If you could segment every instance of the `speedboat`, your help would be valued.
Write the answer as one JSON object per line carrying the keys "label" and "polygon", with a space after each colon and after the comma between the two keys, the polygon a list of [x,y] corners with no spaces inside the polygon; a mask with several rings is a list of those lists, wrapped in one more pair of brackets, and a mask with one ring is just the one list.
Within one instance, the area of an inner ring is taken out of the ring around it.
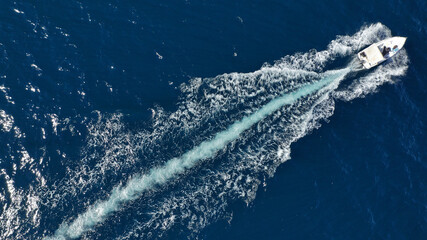
{"label": "speedboat", "polygon": [[369,69],[380,64],[393,56],[402,48],[406,41],[406,37],[392,37],[373,44],[368,47],[362,51],[358,53],[358,57],[362,63],[365,69]]}

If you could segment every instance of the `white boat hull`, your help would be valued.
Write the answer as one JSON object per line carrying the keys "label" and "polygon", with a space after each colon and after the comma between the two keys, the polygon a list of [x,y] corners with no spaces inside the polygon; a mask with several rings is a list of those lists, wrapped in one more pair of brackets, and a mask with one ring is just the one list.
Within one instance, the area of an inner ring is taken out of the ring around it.
{"label": "white boat hull", "polygon": [[395,55],[402,48],[406,41],[406,37],[392,37],[371,45],[367,48],[358,53],[358,57],[362,63],[365,69],[369,69],[376,66]]}

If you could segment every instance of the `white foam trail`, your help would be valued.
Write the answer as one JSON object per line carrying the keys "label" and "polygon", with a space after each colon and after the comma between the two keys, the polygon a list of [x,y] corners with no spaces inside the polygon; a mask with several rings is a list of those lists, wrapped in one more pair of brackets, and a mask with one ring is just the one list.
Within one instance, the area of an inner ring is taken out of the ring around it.
{"label": "white foam trail", "polygon": [[[324,87],[334,82],[337,83],[350,71],[350,67],[339,70],[331,71],[322,74],[323,78],[316,82],[304,86],[293,92],[285,94],[278,98],[272,100],[257,111],[241,120],[234,123],[224,131],[218,133],[213,139],[203,142],[198,146],[187,152],[179,158],[174,158],[168,161],[164,166],[152,169],[148,174],[132,177],[125,187],[117,187],[113,189],[112,193],[108,199],[97,203],[88,208],[87,211],[77,217],[71,224],[63,223],[55,233],[55,235],[45,239],[56,239],[77,238],[97,224],[101,222],[110,214],[118,210],[121,205],[126,202],[131,201],[139,197],[143,192],[165,183],[190,168],[194,166],[201,160],[213,157],[219,150],[223,149],[226,145],[235,140],[246,130],[250,128],[255,124],[285,105],[291,104],[302,97],[307,96],[317,91],[321,91]],[[337,86],[338,84],[332,85]]]}

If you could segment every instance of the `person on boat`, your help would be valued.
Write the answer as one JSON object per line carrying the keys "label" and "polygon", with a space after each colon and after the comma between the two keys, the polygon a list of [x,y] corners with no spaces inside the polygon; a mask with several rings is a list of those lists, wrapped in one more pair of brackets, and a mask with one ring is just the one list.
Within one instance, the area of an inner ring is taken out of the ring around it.
{"label": "person on boat", "polygon": [[396,44],[393,48],[393,52],[397,52],[398,50],[398,46]]}
{"label": "person on boat", "polygon": [[384,46],[382,53],[383,56],[385,56],[389,53],[391,49],[388,47]]}

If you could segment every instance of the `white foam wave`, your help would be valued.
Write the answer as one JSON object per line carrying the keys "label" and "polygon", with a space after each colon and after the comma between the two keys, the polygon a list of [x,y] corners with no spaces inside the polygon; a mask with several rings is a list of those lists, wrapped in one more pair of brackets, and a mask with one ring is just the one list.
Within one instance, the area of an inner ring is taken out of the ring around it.
{"label": "white foam wave", "polygon": [[[138,208],[133,210],[138,217],[133,226],[126,226],[123,238],[159,236],[178,223],[196,234],[213,220],[231,217],[226,208],[231,199],[239,198],[249,203],[254,199],[258,187],[265,178],[273,176],[275,169],[289,158],[290,144],[320,125],[319,121],[332,115],[334,108],[333,97],[345,100],[363,96],[394,77],[403,74],[407,63],[398,58],[377,69],[382,69],[380,74],[375,70],[358,79],[348,87],[337,90],[333,83],[310,94],[272,112],[263,109],[268,106],[274,108],[282,93],[292,94],[316,83],[327,65],[336,58],[353,54],[362,47],[391,35],[389,30],[382,24],[375,24],[363,28],[353,36],[340,36],[331,42],[325,51],[313,51],[287,56],[272,65],[266,64],[259,70],[252,73],[234,73],[221,75],[210,79],[197,78],[180,87],[183,93],[176,112],[168,113],[157,107],[153,111],[152,130],[135,133],[125,129],[119,114],[108,117],[101,115],[89,128],[88,146],[83,152],[82,164],[68,172],[69,176],[55,185],[43,196],[56,204],[69,197],[82,198],[96,187],[99,193],[76,204],[81,208],[90,205],[89,209],[74,219],[71,212],[65,214],[68,221],[59,228],[55,236],[59,238],[79,236],[104,220],[109,214],[120,209],[123,203],[133,199],[137,202]],[[176,175],[184,177],[196,173],[186,172],[188,168],[200,169],[195,177],[178,183],[180,191],[167,192],[164,197],[153,202],[148,196],[138,197],[144,189],[152,189],[162,183],[173,183]],[[134,165],[142,166],[146,175],[133,177],[125,186],[116,187],[106,201],[95,201],[107,193],[108,186],[120,182],[108,179],[120,179]],[[224,141],[207,140],[216,133],[232,132],[233,127],[235,135],[245,130],[237,142],[222,135]],[[197,159],[208,158],[213,155],[218,156],[199,166]],[[250,126],[246,128],[236,119],[246,119]],[[167,162],[169,155],[182,155],[183,156]],[[215,162],[213,159],[221,158],[226,153],[226,161]],[[262,122],[257,118],[251,119],[244,116],[263,116]],[[393,70],[392,66],[403,66],[400,72]],[[197,152],[202,145],[207,152]],[[176,142],[191,142],[183,146]],[[372,78],[376,79],[376,84],[372,85]],[[58,206],[52,205],[52,212]]]}
{"label": "white foam wave", "polygon": [[4,110],[0,110],[0,123],[1,129],[5,132],[10,132],[12,128],[14,121],[14,120],[13,116],[7,114]]}
{"label": "white foam wave", "polygon": [[224,131],[217,134],[213,139],[203,142],[198,146],[186,153],[182,157],[170,159],[164,166],[152,169],[149,173],[134,177],[128,181],[125,187],[116,187],[112,192],[108,200],[99,202],[92,206],[84,213],[80,215],[70,224],[62,224],[55,234],[55,238],[60,239],[64,239],[67,237],[76,238],[103,220],[110,214],[115,211],[124,203],[139,197],[141,193],[154,187],[160,184],[164,184],[177,175],[192,167],[201,160],[212,157],[220,150],[228,144],[238,138],[244,131],[285,105],[291,104],[300,98],[311,94],[316,91],[320,90],[331,82],[342,78],[349,72],[349,68],[338,71],[324,73],[325,77],[318,81],[305,86],[294,92],[288,93],[271,101],[254,113],[233,124]]}
{"label": "white foam wave", "polygon": [[[269,119],[258,123],[256,129],[251,130],[239,139],[243,146],[231,147],[227,154],[226,161],[222,161],[213,167],[206,164],[197,171],[197,178],[204,181],[191,180],[186,178],[184,183],[179,184],[180,191],[168,193],[164,198],[156,200],[147,204],[143,204],[150,199],[145,197],[135,205],[142,206],[142,210],[134,209],[135,223],[126,229],[118,239],[149,238],[160,238],[173,226],[177,225],[181,228],[185,228],[197,236],[198,232],[211,222],[220,219],[231,219],[232,215],[227,208],[228,203],[237,197],[249,203],[254,199],[258,187],[266,177],[272,177],[278,165],[290,158],[290,145],[313,129],[320,126],[319,121],[327,118],[333,114],[334,108],[334,101],[331,96],[344,100],[349,100],[353,98],[363,96],[374,91],[381,84],[392,81],[393,77],[404,75],[407,67],[406,53],[402,52],[401,56],[382,66],[384,74],[379,74],[375,71],[371,71],[361,79],[354,79],[360,84],[353,84],[349,87],[318,96],[299,102],[288,108],[284,108],[272,115]],[[229,99],[238,95],[246,100],[245,104],[253,104],[253,100],[259,103],[266,89],[272,89],[271,82],[280,81],[280,75],[263,78],[259,78],[253,73],[248,74],[235,74],[233,79],[223,74],[212,80],[195,79],[188,85],[182,86],[186,105],[195,108],[191,111],[211,119],[224,109],[228,110],[233,102]],[[305,53],[288,56],[277,62],[272,66],[267,64],[259,72],[273,68],[279,72],[281,68],[285,71],[291,69],[311,71],[321,71],[331,59],[353,54],[362,48],[381,39],[391,36],[390,30],[381,24],[374,24],[363,28],[353,36],[341,36],[330,43],[326,51]],[[212,95],[207,95],[203,85],[206,80],[215,91]],[[199,117],[197,123],[188,124],[187,121],[185,126],[196,128],[203,117]],[[248,85],[253,89],[262,89],[254,93],[249,91],[241,91]],[[184,108],[180,116],[185,116],[186,112]],[[197,97],[201,92],[205,93],[201,98]],[[297,81],[289,86],[298,85]],[[256,108],[256,104],[248,109]],[[247,102],[248,96],[253,97]],[[372,80],[377,83],[372,85]],[[229,102],[223,103],[224,99]]]}

